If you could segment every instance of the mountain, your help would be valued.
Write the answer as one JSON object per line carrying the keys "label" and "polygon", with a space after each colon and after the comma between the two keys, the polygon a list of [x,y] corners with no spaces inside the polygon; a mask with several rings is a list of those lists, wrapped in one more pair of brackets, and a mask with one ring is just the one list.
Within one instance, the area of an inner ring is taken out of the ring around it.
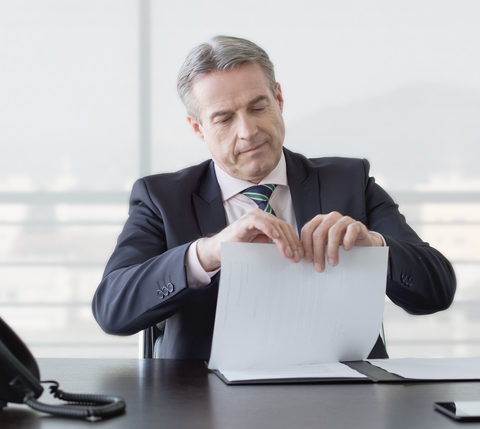
{"label": "mountain", "polygon": [[425,185],[440,177],[444,180],[455,176],[460,183],[480,182],[480,91],[444,85],[420,84],[405,87],[373,98],[322,109],[299,121],[288,125],[286,146],[312,156],[334,155],[367,157],[375,173],[384,179],[390,188],[406,189],[419,184]]}

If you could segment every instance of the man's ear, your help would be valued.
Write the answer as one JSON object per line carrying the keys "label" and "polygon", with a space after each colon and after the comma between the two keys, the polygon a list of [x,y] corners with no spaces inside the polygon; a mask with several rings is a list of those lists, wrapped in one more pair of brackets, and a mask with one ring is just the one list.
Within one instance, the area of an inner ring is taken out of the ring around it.
{"label": "man's ear", "polygon": [[284,101],[282,92],[280,84],[277,81],[276,86],[276,91],[275,96],[279,105],[281,111],[283,112],[283,107]]}
{"label": "man's ear", "polygon": [[192,116],[188,115],[187,118],[188,123],[190,124],[195,134],[200,137],[200,139],[204,141],[205,140],[202,126],[197,119],[196,119]]}

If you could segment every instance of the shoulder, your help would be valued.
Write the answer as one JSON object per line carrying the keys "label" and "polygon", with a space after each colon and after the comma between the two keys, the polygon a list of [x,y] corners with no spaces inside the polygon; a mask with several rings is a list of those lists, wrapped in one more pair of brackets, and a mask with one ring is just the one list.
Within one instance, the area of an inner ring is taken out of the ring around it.
{"label": "shoulder", "polygon": [[195,184],[195,179],[200,179],[210,167],[212,160],[206,160],[199,164],[182,169],[175,172],[163,173],[147,176],[138,180],[144,182],[148,186],[154,186],[158,184],[167,184],[181,186],[190,186]]}
{"label": "shoulder", "polygon": [[287,161],[287,165],[296,169],[303,169],[307,172],[316,171],[320,177],[326,178],[332,176],[349,177],[358,179],[360,177],[367,178],[369,173],[369,163],[366,159],[345,157],[328,157],[308,158],[303,155],[289,151],[288,149],[284,149],[285,154]]}
{"label": "shoulder", "polygon": [[133,186],[130,201],[131,204],[141,201],[160,200],[165,198],[172,199],[176,199],[180,196],[185,196],[197,192],[200,185],[206,176],[213,171],[213,164],[211,160],[207,160],[199,164],[179,170],[175,172],[155,174],[138,179]]}

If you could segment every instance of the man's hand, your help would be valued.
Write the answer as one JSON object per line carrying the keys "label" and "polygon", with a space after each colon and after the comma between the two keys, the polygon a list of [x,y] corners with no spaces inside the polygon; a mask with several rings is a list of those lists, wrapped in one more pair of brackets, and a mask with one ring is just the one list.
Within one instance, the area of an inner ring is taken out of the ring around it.
{"label": "man's hand", "polygon": [[201,265],[207,271],[212,271],[220,267],[220,246],[222,242],[247,242],[268,243],[271,239],[277,246],[283,256],[295,262],[299,262],[304,256],[303,247],[291,225],[271,214],[265,212],[259,209],[254,209],[243,216],[212,237],[202,238],[197,242],[197,254]]}
{"label": "man's hand", "polygon": [[315,216],[312,220],[305,224],[301,231],[301,240],[303,245],[306,261],[313,262],[316,271],[321,272],[325,270],[325,252],[329,265],[334,266],[338,264],[338,249],[341,244],[345,250],[350,250],[354,246],[383,246],[383,242],[381,238],[378,234],[370,232],[364,224],[348,216],[344,216],[337,212],[332,212],[328,214]]}

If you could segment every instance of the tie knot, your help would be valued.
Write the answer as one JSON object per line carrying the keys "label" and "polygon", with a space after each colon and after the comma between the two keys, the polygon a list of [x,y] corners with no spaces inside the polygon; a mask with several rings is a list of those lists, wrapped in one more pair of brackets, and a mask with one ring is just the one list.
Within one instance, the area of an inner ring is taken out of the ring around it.
{"label": "tie knot", "polygon": [[260,184],[262,185],[257,185],[244,189],[241,193],[254,201],[260,209],[268,213],[275,214],[272,208],[269,203],[269,200],[276,186],[277,185],[271,184]]}

